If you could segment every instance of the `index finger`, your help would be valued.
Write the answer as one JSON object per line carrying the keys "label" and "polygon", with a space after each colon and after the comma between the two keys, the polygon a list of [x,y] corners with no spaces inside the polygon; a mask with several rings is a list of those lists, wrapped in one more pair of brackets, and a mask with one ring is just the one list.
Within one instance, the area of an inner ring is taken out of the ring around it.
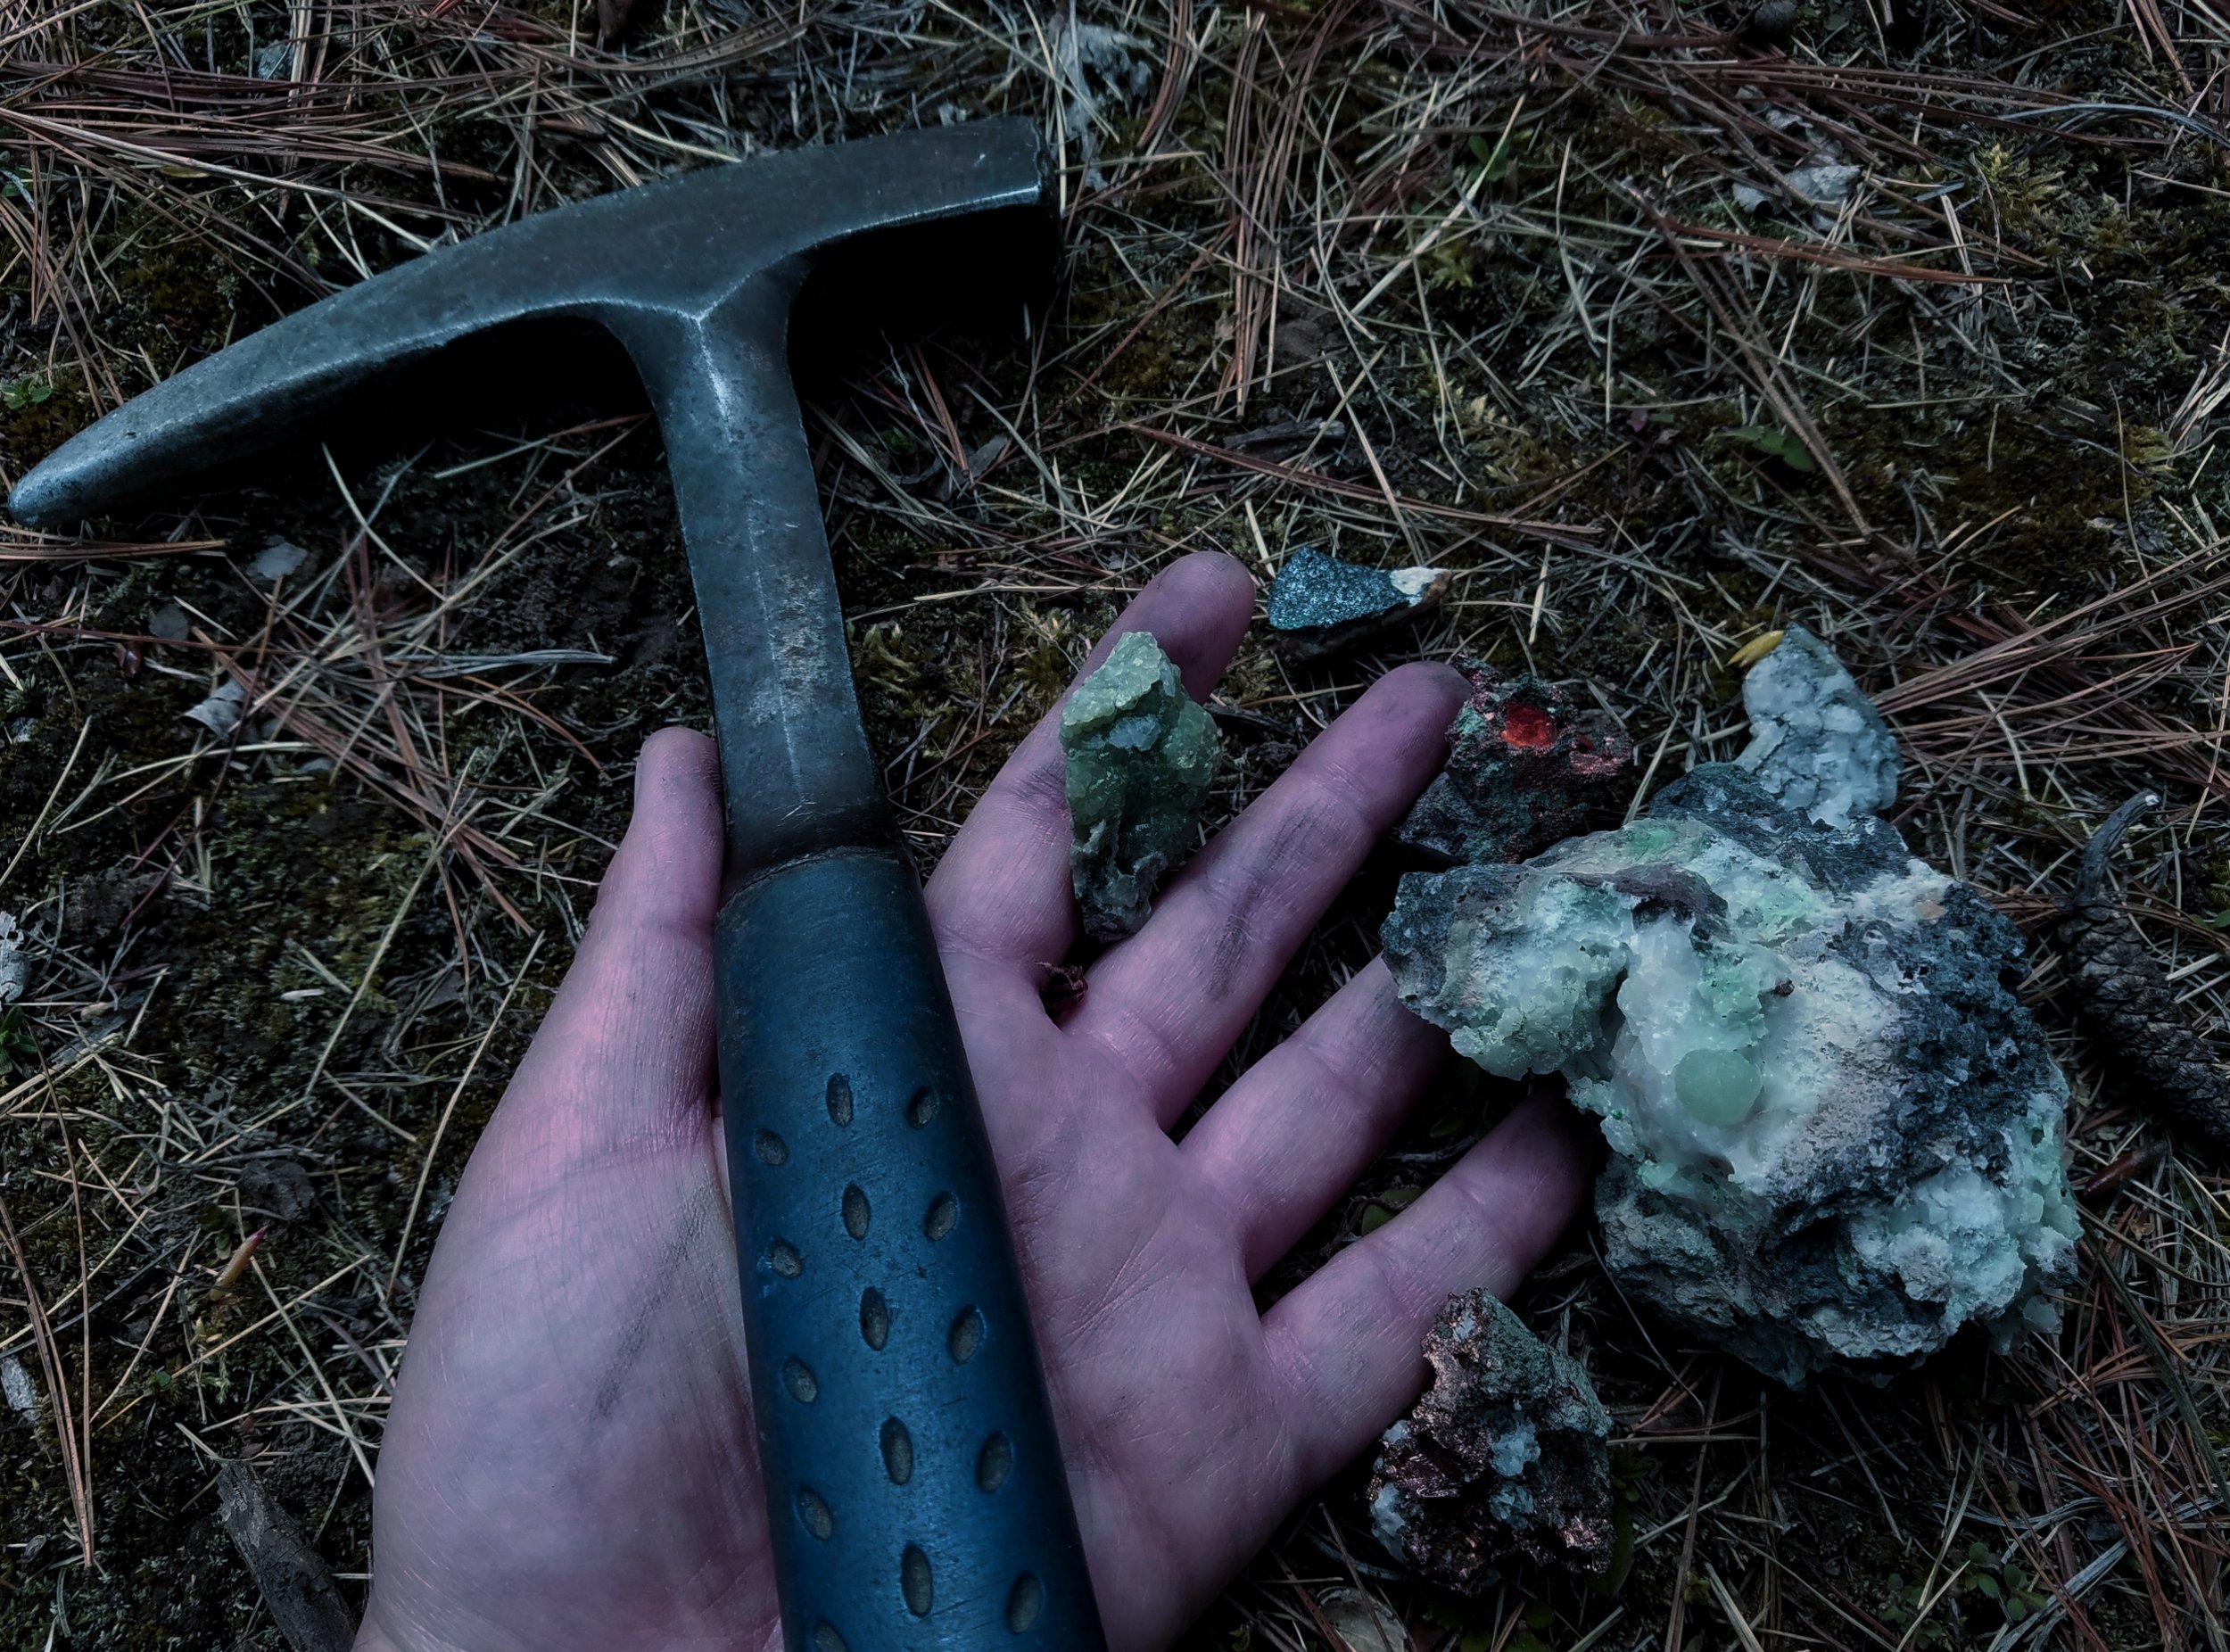
{"label": "index finger", "polygon": [[[1061,962],[1075,941],[1078,927],[1069,869],[1070,819],[1058,723],[1066,693],[1014,752],[973,810],[928,884],[925,896],[940,945],[1022,971]],[[1221,553],[1194,553],[1167,567],[1146,585],[1088,657],[1078,680],[1097,668],[1121,635],[1148,630],[1181,671],[1188,693],[1204,699],[1228,664],[1252,615],[1255,585],[1242,564]]]}

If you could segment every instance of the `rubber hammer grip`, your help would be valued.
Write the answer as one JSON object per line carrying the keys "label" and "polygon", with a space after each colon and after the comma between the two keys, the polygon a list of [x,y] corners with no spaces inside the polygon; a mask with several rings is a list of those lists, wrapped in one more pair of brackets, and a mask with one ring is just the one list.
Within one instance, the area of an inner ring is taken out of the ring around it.
{"label": "rubber hammer grip", "polygon": [[718,918],[719,1055],[756,1424],[789,1652],[871,1652],[1038,1648],[1088,1652],[1103,1645],[995,1169],[921,897],[912,871],[892,853],[854,850],[797,861],[755,878],[728,899]]}

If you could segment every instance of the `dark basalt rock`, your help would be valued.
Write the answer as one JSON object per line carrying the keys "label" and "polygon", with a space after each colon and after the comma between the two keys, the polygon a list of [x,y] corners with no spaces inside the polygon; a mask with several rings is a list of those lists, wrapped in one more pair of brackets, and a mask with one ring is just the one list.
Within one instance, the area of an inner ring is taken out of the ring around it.
{"label": "dark basalt rock", "polygon": [[1606,715],[1578,707],[1565,691],[1527,673],[1507,677],[1490,665],[1477,665],[1466,671],[1474,688],[1450,730],[1451,756],[1395,831],[1396,841],[1447,864],[1520,860],[1565,837],[1615,818],[1623,799],[1619,794],[1632,756],[1631,744]]}

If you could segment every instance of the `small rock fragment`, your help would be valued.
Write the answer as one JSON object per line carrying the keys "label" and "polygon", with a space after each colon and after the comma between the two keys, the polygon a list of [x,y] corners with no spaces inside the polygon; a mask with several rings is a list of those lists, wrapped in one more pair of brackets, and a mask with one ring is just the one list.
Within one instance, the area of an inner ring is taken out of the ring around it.
{"label": "small rock fragment", "polygon": [[292,1158],[278,1156],[256,1161],[242,1171],[236,1186],[244,1208],[252,1212],[268,1215],[282,1222],[296,1221],[317,1203],[317,1190],[305,1166]]}
{"label": "small rock fragment", "polygon": [[1317,1602],[1324,1620],[1350,1652],[1409,1652],[1411,1640],[1400,1616],[1385,1602],[1360,1589],[1343,1588],[1326,1590]]}
{"label": "small rock fragment", "polygon": [[2113,851],[2135,819],[2160,805],[2160,794],[2145,790],[2110,814],[2087,846],[2070,900],[2055,935],[2065,959],[2079,1024],[2113,1059],[2116,1078],[2130,1094],[2163,1115],[2182,1137],[2201,1146],[2218,1161],[2230,1159],[2230,1072],[2195,1028],[2168,979],[2129,918],[2106,896],[2105,877]]}
{"label": "small rock fragment", "polygon": [[183,714],[185,719],[195,722],[220,738],[229,736],[241,722],[245,709],[245,690],[237,681],[228,679],[204,699]]}
{"label": "small rock fragment", "polygon": [[1386,1549],[1431,1582],[1472,1594],[1499,1582],[1499,1564],[1515,1554],[1539,1565],[1598,1573],[1611,1560],[1614,1540],[1607,1445],[1609,1417],[1582,1366],[1534,1337],[1507,1308],[1489,1293],[1475,1291],[1449,1299],[1425,1343],[1434,1382],[1408,1416],[1383,1435],[1367,1493],[1374,1533]]}
{"label": "small rock fragment", "polygon": [[4,1008],[20,997],[26,983],[27,964],[22,947],[22,932],[18,920],[11,913],[0,911],[0,1008]]}
{"label": "small rock fragment", "polygon": [[1136,931],[1147,918],[1152,892],[1164,872],[1194,845],[1200,811],[1218,764],[1218,738],[1211,717],[1186,695],[1177,670],[1149,632],[1133,632],[1121,638],[1103,665],[1077,687],[1062,714],[1060,737],[1067,756],[1066,792],[1072,821],[1071,880],[1089,934],[1110,940]]}
{"label": "small rock fragment", "polygon": [[186,641],[191,634],[190,622],[182,606],[175,601],[169,601],[154,610],[149,620],[149,632],[158,640],[174,642]]}
{"label": "small rock fragment", "polygon": [[1790,190],[1808,203],[1814,205],[1838,205],[1846,202],[1863,174],[1863,169],[1856,165],[1825,163],[1800,167],[1786,175],[1785,181]]}
{"label": "small rock fragment", "polygon": [[1744,21],[1739,31],[1745,42],[1760,46],[1783,46],[1794,37],[1799,10],[1795,0],[1761,0]]}
{"label": "small rock fragment", "polygon": [[1737,760],[1780,804],[1831,827],[1848,826],[1855,817],[1879,814],[1894,803],[1901,768],[1895,737],[1840,661],[1817,637],[1801,626],[1790,626],[1779,644],[1747,673],[1741,692],[1753,730],[1752,741]]}
{"label": "small rock fragment", "polygon": [[0,1356],[0,1398],[4,1398],[9,1409],[35,1428],[40,1425],[43,1408],[40,1396],[31,1374],[17,1356],[12,1353]]}
{"label": "small rock fragment", "polygon": [[1631,759],[1631,745],[1606,714],[1580,709],[1564,690],[1525,673],[1510,678],[1483,663],[1467,670],[1474,690],[1450,726],[1451,756],[1395,831],[1396,841],[1451,864],[1520,860],[1572,834],[1617,816],[1619,783]]}
{"label": "small rock fragment", "polygon": [[266,583],[271,583],[295,573],[309,557],[307,549],[275,536],[251,563],[250,571],[253,577]]}
{"label": "small rock fragment", "polygon": [[105,938],[121,929],[149,896],[164,883],[167,875],[160,870],[134,874],[125,863],[102,872],[72,879],[64,883],[62,925],[65,937],[78,943]]}
{"label": "small rock fragment", "polygon": [[1386,571],[1344,561],[1305,546],[1290,552],[1272,584],[1268,604],[1268,622],[1276,639],[1299,659],[1317,658],[1360,643],[1432,608],[1449,588],[1450,571],[1421,566]]}

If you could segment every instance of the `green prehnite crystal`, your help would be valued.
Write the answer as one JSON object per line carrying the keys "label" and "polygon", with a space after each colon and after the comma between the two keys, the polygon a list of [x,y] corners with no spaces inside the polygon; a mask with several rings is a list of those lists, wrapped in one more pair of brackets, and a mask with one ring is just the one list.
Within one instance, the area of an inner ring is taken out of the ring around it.
{"label": "green prehnite crystal", "polygon": [[1144,922],[1160,877],[1194,845],[1200,812],[1218,765],[1220,746],[1213,721],[1185,692],[1177,668],[1148,632],[1125,634],[1102,666],[1078,685],[1061,715],[1061,740],[1067,756],[1066,790],[1072,824],[1071,880],[1089,933],[1109,940],[1134,932]]}
{"label": "green prehnite crystal", "polygon": [[1754,1064],[1738,1051],[1697,1047],[1681,1057],[1673,1070],[1676,1097],[1689,1114],[1705,1124],[1722,1126],[1738,1125],[1749,1115],[1763,1088],[1763,1077]]}

